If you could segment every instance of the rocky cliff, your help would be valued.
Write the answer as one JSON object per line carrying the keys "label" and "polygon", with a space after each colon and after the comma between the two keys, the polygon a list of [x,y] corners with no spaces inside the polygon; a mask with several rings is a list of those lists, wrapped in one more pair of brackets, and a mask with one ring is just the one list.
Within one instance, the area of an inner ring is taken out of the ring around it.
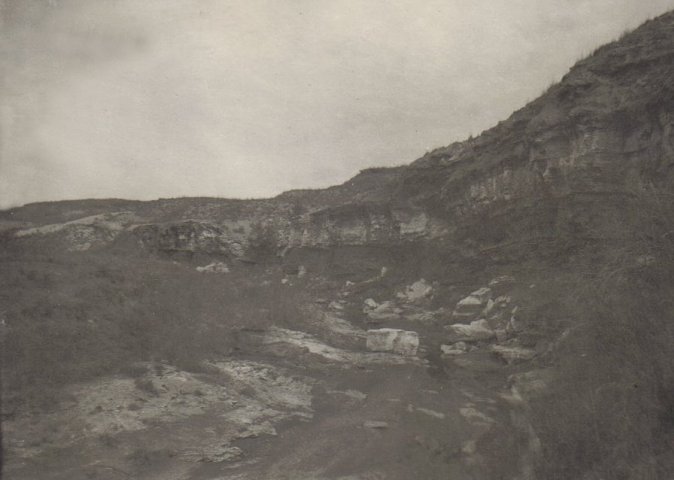
{"label": "rocky cliff", "polygon": [[[671,188],[674,159],[674,12],[653,20],[580,61],[567,75],[540,97],[480,136],[432,151],[406,167],[367,169],[344,184],[323,190],[295,190],[267,200],[174,199],[149,202],[107,201],[103,200],[36,204],[0,213],[6,238],[27,240],[55,234],[66,237],[72,250],[108,246],[125,233],[131,233],[139,246],[152,251],[173,252],[185,251],[240,257],[263,231],[279,254],[289,248],[352,245],[377,245],[443,238],[448,242],[483,249],[560,235],[600,238],[612,236],[611,226],[621,221],[626,200],[646,190]],[[90,220],[100,214],[117,214],[117,220],[103,222]]]}

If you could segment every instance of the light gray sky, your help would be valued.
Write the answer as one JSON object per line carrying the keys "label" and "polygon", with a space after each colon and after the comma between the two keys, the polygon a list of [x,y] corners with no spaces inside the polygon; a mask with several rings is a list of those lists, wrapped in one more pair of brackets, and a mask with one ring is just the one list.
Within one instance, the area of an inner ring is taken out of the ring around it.
{"label": "light gray sky", "polygon": [[500,121],[559,79],[578,58],[652,17],[674,7],[673,0],[77,0],[0,0],[0,209],[35,201],[101,197],[144,199],[181,196],[268,197],[292,188],[321,187],[343,182],[363,167],[408,163],[430,149],[476,134]]}

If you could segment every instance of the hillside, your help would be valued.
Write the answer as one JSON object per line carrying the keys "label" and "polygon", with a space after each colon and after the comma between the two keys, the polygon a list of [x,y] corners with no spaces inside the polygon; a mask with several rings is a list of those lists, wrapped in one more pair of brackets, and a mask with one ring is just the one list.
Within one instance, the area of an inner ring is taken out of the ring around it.
{"label": "hillside", "polygon": [[296,190],[268,199],[175,198],[144,202],[118,199],[38,203],[0,212],[0,332],[3,342],[3,440],[7,478],[342,479],[668,479],[674,471],[674,242],[674,11],[650,21],[578,62],[561,81],[510,117],[477,137],[436,149],[403,167],[365,169],[344,184],[320,190]]}

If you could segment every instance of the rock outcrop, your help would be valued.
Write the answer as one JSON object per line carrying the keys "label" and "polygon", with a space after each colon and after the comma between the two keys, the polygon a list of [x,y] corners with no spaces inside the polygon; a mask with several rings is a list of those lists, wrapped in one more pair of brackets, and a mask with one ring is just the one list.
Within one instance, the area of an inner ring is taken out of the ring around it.
{"label": "rock outcrop", "polygon": [[415,356],[419,345],[419,337],[416,332],[400,330],[400,329],[384,328],[380,329],[367,330],[366,345],[368,350],[376,352],[390,352],[399,354],[405,356]]}
{"label": "rock outcrop", "polygon": [[[175,252],[186,251],[238,256],[246,252],[257,224],[271,231],[270,245],[278,254],[289,249],[395,245],[440,240],[466,254],[488,251],[490,255],[528,255],[527,242],[540,244],[564,237],[567,242],[613,238],[617,224],[628,224],[632,200],[647,191],[671,188],[674,184],[674,94],[670,79],[674,76],[674,13],[670,13],[648,22],[619,41],[606,45],[576,65],[559,83],[504,121],[475,138],[433,150],[408,166],[365,170],[344,184],[323,190],[292,191],[268,200],[175,199],[151,202],[107,201],[62,202],[49,206],[49,224],[42,214],[46,203],[0,213],[1,220],[24,228],[9,228],[16,238],[27,238],[24,232],[54,224],[55,217],[64,222],[124,210],[141,220],[133,230],[146,248]],[[112,243],[116,236],[110,235],[98,243]]]}

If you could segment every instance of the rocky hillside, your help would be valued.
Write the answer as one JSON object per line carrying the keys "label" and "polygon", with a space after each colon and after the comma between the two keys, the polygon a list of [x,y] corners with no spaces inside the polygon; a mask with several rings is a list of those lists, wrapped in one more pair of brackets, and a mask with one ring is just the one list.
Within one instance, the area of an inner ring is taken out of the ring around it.
{"label": "rocky hillside", "polygon": [[[58,233],[78,242],[71,248],[108,245],[122,230],[138,232],[139,243],[149,248],[184,250],[174,232],[194,229],[193,236],[216,235],[222,245],[240,244],[228,253],[242,255],[256,225],[273,230],[275,246],[279,252],[288,247],[378,244],[443,237],[457,241],[469,239],[490,247],[565,233],[606,236],[611,234],[604,208],[619,216],[615,207],[644,189],[671,187],[674,152],[672,125],[674,90],[671,80],[674,67],[674,24],[671,13],[654,20],[579,62],[566,76],[535,101],[476,138],[434,150],[406,167],[367,169],[344,184],[323,190],[290,191],[273,199],[244,201],[190,198],[144,202],[94,200],[31,205],[2,213],[3,229],[21,237]],[[106,213],[121,216],[125,221],[97,222],[94,216]],[[473,238],[471,225],[490,223],[480,239]],[[162,242],[147,242],[148,227],[164,234]],[[211,247],[195,241],[189,248],[212,253]]]}
{"label": "rocky hillside", "polygon": [[113,199],[39,203],[0,212],[0,333],[3,338],[3,419],[13,478],[376,479],[439,478],[478,479],[667,479],[674,470],[674,354],[674,196],[674,15],[671,11],[580,60],[561,81],[506,120],[477,137],[437,149],[406,166],[366,169],[344,184],[321,190],[294,190],[270,199],[177,198],[145,202]]}

